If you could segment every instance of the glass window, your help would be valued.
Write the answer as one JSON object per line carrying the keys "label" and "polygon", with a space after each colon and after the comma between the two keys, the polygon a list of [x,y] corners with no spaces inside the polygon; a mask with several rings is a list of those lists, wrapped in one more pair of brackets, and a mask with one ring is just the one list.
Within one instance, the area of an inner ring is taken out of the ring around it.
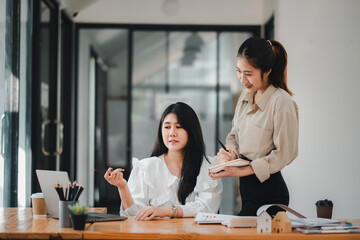
{"label": "glass window", "polygon": [[169,37],[169,84],[172,86],[209,86],[215,87],[216,83],[216,32],[170,32]]}
{"label": "glass window", "polygon": [[102,170],[108,167],[128,169],[128,118],[128,65],[128,51],[129,53],[128,43],[129,31],[119,28],[115,29],[109,28],[101,29],[86,28],[80,29],[79,34],[78,63],[78,92],[77,135],[77,166],[83,166],[77,169],[77,180],[82,182],[88,185],[88,192],[87,196],[83,196],[89,205],[94,204],[94,206],[106,206],[110,213],[118,213],[120,204],[120,200],[116,189],[105,181],[103,181],[103,176],[104,172],[99,171],[90,176],[88,169],[96,168]]}
{"label": "glass window", "polygon": [[3,127],[4,121],[4,104],[5,98],[4,100],[5,93],[4,95],[5,85],[5,43],[6,11],[6,0],[0,0],[0,117],[1,115],[0,122],[0,207],[4,207],[3,201],[4,197],[4,154],[4,125]]}
{"label": "glass window", "polygon": [[19,53],[20,49],[20,35],[17,34],[20,26],[20,18],[18,10],[18,4],[22,2],[10,1],[2,1],[0,3],[0,58],[0,106],[0,159],[0,170],[1,174],[0,187],[0,195],[1,199],[0,203],[2,207],[16,207],[18,204],[18,166],[19,123],[19,85],[20,73],[19,69],[20,57]]}
{"label": "glass window", "polygon": [[190,105],[198,115],[203,131],[203,135],[206,147],[206,151],[208,155],[213,155],[215,151],[214,141],[216,133],[216,56],[216,32],[170,32],[169,37],[169,95],[177,95],[181,98],[188,99]]}
{"label": "glass window", "polygon": [[[29,108],[30,110],[31,100],[29,93],[31,89],[29,85],[31,73],[31,23],[31,14],[32,10],[28,0],[22,0],[17,3],[20,4],[20,15],[13,10],[17,9],[16,2],[7,0],[0,0],[0,117],[0,207],[24,207],[30,205],[31,176],[30,136],[29,132],[31,128]],[[13,32],[19,27],[20,35],[13,35]]]}
{"label": "glass window", "polygon": [[133,69],[132,84],[133,88],[132,93],[132,112],[131,116],[132,134],[132,156],[140,159],[143,158],[148,157],[152,149],[157,130],[158,118],[155,114],[155,104],[156,94],[160,93],[164,94],[166,90],[167,60],[166,62],[167,46],[167,37],[165,31],[135,31],[133,34]]}
{"label": "glass window", "polygon": [[16,206],[17,202],[17,154],[14,149],[17,149],[17,141],[16,136],[18,129],[16,122],[18,111],[18,73],[14,64],[17,64],[16,45],[16,36],[13,35],[13,31],[16,26],[16,21],[17,15],[14,15],[13,11],[15,7],[13,1],[6,1],[6,6],[4,6],[5,12],[1,15],[6,17],[4,23],[4,33],[3,37],[5,49],[4,54],[1,55],[3,68],[3,79],[0,87],[3,91],[0,102],[1,108],[1,152],[3,163],[3,206],[5,207]]}

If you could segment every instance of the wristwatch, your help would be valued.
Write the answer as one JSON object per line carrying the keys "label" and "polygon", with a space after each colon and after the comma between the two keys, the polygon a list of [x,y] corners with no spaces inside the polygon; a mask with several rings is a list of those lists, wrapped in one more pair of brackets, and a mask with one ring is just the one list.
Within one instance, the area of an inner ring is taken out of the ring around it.
{"label": "wristwatch", "polygon": [[171,205],[171,209],[173,210],[172,216],[169,218],[175,218],[176,216],[177,209],[176,205]]}

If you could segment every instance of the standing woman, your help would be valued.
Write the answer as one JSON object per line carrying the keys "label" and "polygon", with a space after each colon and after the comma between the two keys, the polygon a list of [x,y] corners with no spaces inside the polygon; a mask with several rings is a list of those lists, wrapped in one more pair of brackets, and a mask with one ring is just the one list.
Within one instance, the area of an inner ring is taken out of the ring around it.
{"label": "standing woman", "polygon": [[250,37],[239,47],[237,58],[237,76],[245,88],[238,100],[232,124],[232,129],[226,138],[227,151],[220,149],[217,155],[220,163],[240,158],[252,160],[249,166],[243,167],[225,167],[223,171],[216,173],[209,173],[210,177],[217,179],[225,177],[240,177],[240,192],[242,200],[242,209],[238,215],[245,216],[255,216],[258,208],[265,204],[277,203],[287,205],[289,204],[289,192],[281,173],[282,169],[296,158],[298,153],[298,136],[299,126],[297,104],[291,99],[292,93],[288,88],[286,72],[287,64],[287,54],[283,46],[277,41],[264,39],[256,37]]}
{"label": "standing woman", "polygon": [[193,217],[199,212],[216,213],[220,205],[222,194],[222,184],[221,180],[213,180],[209,177],[207,172],[210,165],[209,159],[205,155],[205,146],[199,121],[196,114],[192,108],[185,103],[179,102],[167,107],[164,112],[159,123],[157,138],[150,158],[147,158],[140,161],[136,159],[133,160],[134,167],[127,183],[120,169],[113,170],[109,168],[104,177],[111,184],[117,187],[122,201],[120,208],[121,215],[127,215],[134,216],[138,220],[150,220],[156,217]]}

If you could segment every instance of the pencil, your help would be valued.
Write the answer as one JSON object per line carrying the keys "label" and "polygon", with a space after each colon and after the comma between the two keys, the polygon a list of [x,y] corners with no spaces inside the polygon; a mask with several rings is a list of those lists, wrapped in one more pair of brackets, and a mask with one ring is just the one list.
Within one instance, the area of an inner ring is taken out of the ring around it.
{"label": "pencil", "polygon": [[65,201],[69,200],[68,199],[68,186],[66,186],[65,191],[65,195],[64,198],[65,196]]}
{"label": "pencil", "polygon": [[79,198],[81,194],[84,189],[84,186],[80,186],[74,198],[74,201],[78,201]]}
{"label": "pencil", "polygon": [[[241,157],[239,158],[249,161],[253,161],[243,155],[241,153],[239,157]],[[222,148],[228,152],[229,152],[226,148],[224,144],[219,140],[218,141],[222,147]]]}
{"label": "pencil", "polygon": [[[109,169],[91,169],[92,171],[97,172],[105,172]],[[123,171],[124,173],[125,169],[120,169],[122,173]]]}
{"label": "pencil", "polygon": [[65,200],[64,197],[64,195],[62,187],[60,184],[58,184],[54,186],[55,189],[58,194],[59,198],[61,201]]}
{"label": "pencil", "polygon": [[78,182],[77,184],[75,179],[74,184],[74,189],[73,200],[73,202],[75,198],[79,188]]}
{"label": "pencil", "polygon": [[223,149],[228,152],[229,152],[226,148],[224,144],[219,140],[218,141]]}

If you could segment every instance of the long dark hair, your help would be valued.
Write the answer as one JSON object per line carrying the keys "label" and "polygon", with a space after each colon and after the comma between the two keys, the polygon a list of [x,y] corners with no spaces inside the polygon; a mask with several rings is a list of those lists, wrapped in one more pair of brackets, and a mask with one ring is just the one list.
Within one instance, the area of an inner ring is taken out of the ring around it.
{"label": "long dark hair", "polygon": [[238,57],[245,57],[253,67],[261,69],[261,76],[267,72],[271,69],[268,79],[269,83],[275,87],[284,89],[286,91],[292,96],[292,92],[287,88],[287,53],[285,49],[280,42],[273,40],[267,40],[257,37],[249,37],[240,47],[238,51]]}
{"label": "long dark hair", "polygon": [[173,113],[177,116],[178,121],[182,127],[188,134],[188,141],[184,149],[184,157],[181,172],[181,177],[178,192],[178,198],[181,203],[184,204],[187,197],[194,189],[201,166],[204,158],[208,161],[205,154],[205,144],[204,144],[202,132],[199,120],[194,110],[188,105],[182,102],[178,102],[167,107],[163,113],[159,123],[157,138],[152,151],[151,156],[159,156],[168,152],[168,148],[164,144],[162,136],[162,128],[164,119],[168,114]]}

